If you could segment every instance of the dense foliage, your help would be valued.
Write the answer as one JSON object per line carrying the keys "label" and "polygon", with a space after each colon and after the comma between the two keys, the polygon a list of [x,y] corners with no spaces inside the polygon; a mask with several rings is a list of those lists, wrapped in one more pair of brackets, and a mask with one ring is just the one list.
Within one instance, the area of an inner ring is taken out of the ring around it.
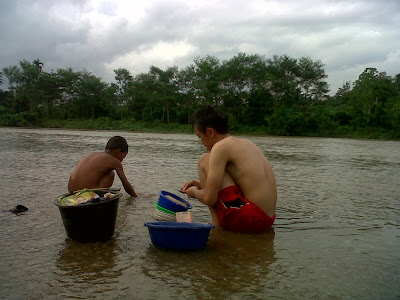
{"label": "dense foliage", "polygon": [[124,129],[156,128],[163,126],[181,131],[186,129],[192,113],[203,104],[212,104],[220,107],[229,115],[232,129],[236,132],[281,135],[340,136],[387,138],[400,139],[400,73],[393,78],[373,68],[367,68],[354,83],[346,82],[333,97],[328,95],[329,91],[323,64],[308,57],[295,59],[285,55],[268,58],[258,55],[239,54],[224,62],[212,56],[194,59],[193,63],[185,68],[169,67],[165,70],[152,66],[148,72],[134,76],[125,68],[114,70],[116,83],[109,84],[87,71],[75,71],[70,68],[47,72],[43,70],[44,64],[38,59],[31,62],[24,60],[17,65],[3,68],[0,80],[8,79],[9,91],[0,91],[0,126],[65,126],[65,123],[74,124],[78,127]]}

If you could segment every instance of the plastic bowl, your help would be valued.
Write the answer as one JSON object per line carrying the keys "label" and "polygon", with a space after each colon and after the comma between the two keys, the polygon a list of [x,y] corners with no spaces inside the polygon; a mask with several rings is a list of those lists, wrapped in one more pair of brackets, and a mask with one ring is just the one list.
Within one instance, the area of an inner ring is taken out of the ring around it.
{"label": "plastic bowl", "polygon": [[174,214],[168,213],[157,209],[152,216],[153,216],[153,218],[159,221],[166,221],[175,222],[176,220],[176,215]]}
{"label": "plastic bowl", "polygon": [[174,194],[170,193],[166,191],[160,191],[160,196],[158,201],[158,205],[164,208],[173,212],[177,212],[186,211],[192,208],[191,204],[178,196]]}
{"label": "plastic bowl", "polygon": [[202,223],[169,222],[152,222],[143,224],[148,227],[149,232],[152,244],[160,248],[178,250],[197,250],[206,247],[211,229],[216,227],[214,225]]}
{"label": "plastic bowl", "polygon": [[171,214],[175,215],[177,213],[172,211],[171,211],[163,207],[162,207],[156,203],[156,206],[158,210]]}
{"label": "plastic bowl", "polygon": [[153,215],[153,218],[159,221],[176,221],[176,213],[160,206],[156,203],[156,205],[157,209]]}

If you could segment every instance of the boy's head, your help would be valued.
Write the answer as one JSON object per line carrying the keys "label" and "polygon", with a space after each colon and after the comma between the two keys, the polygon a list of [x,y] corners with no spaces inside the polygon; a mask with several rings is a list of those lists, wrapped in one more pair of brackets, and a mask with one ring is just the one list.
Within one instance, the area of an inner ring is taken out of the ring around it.
{"label": "boy's head", "polygon": [[210,105],[206,105],[196,111],[193,117],[193,125],[196,126],[197,130],[201,131],[201,132],[205,133],[207,128],[213,128],[217,133],[222,134],[227,134],[229,131],[228,120],[226,116],[221,112],[217,109]]}
{"label": "boy's head", "polygon": [[120,152],[127,153],[128,151],[128,144],[124,137],[119,136],[115,136],[111,138],[110,138],[106,145],[105,150],[110,150],[110,151],[119,149],[122,151]]}

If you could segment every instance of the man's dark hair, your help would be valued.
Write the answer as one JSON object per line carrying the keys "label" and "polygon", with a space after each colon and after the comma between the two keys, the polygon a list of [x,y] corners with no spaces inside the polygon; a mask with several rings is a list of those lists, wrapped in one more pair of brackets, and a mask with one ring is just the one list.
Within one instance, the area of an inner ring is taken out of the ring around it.
{"label": "man's dark hair", "polygon": [[124,137],[119,136],[115,136],[111,138],[110,138],[106,145],[105,149],[108,150],[114,150],[119,149],[123,152],[128,152],[128,144]]}
{"label": "man's dark hair", "polygon": [[210,105],[206,105],[196,111],[193,117],[192,121],[199,131],[205,133],[208,127],[215,129],[219,134],[225,134],[229,132],[228,119],[223,113],[216,108]]}

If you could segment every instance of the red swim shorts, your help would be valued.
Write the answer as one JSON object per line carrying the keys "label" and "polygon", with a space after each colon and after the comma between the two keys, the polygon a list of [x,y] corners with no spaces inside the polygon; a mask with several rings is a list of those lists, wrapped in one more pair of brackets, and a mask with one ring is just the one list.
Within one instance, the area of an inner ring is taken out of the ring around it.
{"label": "red swim shorts", "polygon": [[251,233],[262,232],[266,230],[272,226],[275,220],[276,216],[270,217],[253,203],[244,198],[244,196],[238,186],[230,186],[221,190],[218,195],[218,200],[214,205],[220,224],[224,228],[231,231]]}

